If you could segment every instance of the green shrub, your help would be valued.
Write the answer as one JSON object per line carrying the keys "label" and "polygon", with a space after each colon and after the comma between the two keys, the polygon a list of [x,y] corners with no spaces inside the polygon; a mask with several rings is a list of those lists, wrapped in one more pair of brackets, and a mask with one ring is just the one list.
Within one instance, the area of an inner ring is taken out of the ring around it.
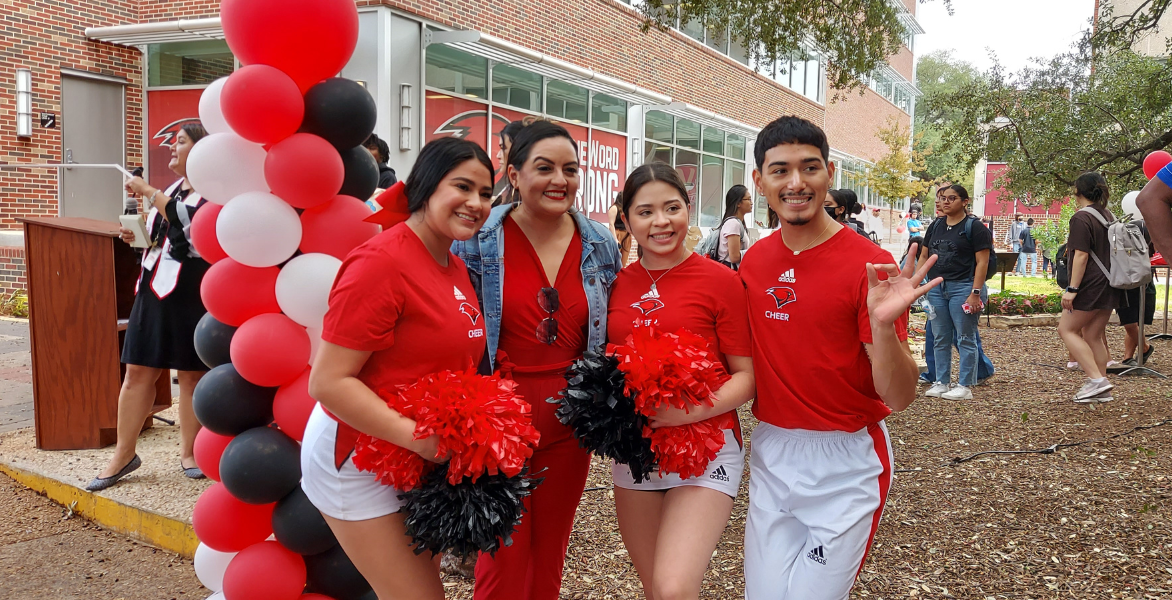
{"label": "green shrub", "polygon": [[1016,294],[1005,291],[990,296],[984,312],[991,315],[1022,315],[1045,314],[1057,314],[1061,312],[1061,293],[1055,293],[1046,295],[1040,294]]}

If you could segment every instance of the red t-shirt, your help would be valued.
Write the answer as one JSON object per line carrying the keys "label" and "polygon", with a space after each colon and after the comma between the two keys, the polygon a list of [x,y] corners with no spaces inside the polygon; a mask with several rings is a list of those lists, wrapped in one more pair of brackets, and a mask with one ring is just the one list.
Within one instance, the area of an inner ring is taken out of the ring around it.
{"label": "red t-shirt", "polygon": [[[415,382],[423,376],[446,370],[458,371],[477,366],[486,348],[484,323],[474,290],[463,262],[449,251],[447,268],[438,264],[415,233],[402,222],[360,246],[347,256],[335,280],[323,325],[322,340],[350,349],[372,352],[357,378],[377,393]],[[339,450],[347,450],[341,439],[354,433],[339,431]]]}
{"label": "red t-shirt", "polygon": [[[845,227],[826,242],[796,255],[785,245],[779,231],[756,243],[746,254],[739,271],[747,292],[757,396],[753,409],[756,417],[777,427],[824,431],[858,431],[887,417],[891,411],[874,390],[871,363],[863,345],[873,343],[867,306],[868,283],[865,264],[894,264],[893,255]],[[907,340],[907,313],[895,323],[898,338]]]}
{"label": "red t-shirt", "polygon": [[[527,236],[512,218],[504,219],[504,285],[499,347],[521,371],[533,371],[535,367],[556,366],[559,372],[570,362],[581,356],[587,345],[589,308],[582,281],[581,264],[582,245],[580,233],[576,229],[560,265],[555,281],[552,286],[538,256]],[[537,338],[537,329],[540,323],[551,315],[540,307],[538,298],[541,288],[552,287],[557,289],[559,307],[551,316],[559,323],[557,337],[553,344],[546,344]]]}
{"label": "red t-shirt", "polygon": [[[669,271],[657,270],[648,271],[638,262],[630,264],[619,273],[612,287],[608,312],[608,340],[615,344],[623,344],[637,322],[647,325],[654,325],[663,332],[672,333],[682,328],[708,339],[712,350],[717,352],[727,369],[726,355],[750,356],[752,351],[746,303],[742,283],[731,269],[700,255],[694,254]],[[658,296],[651,293],[650,287],[655,278]]]}

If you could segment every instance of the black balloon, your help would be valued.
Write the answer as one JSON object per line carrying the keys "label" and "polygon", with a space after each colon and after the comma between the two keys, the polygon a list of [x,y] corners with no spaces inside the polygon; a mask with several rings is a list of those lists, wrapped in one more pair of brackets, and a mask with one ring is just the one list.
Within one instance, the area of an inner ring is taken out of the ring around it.
{"label": "black balloon", "polygon": [[285,497],[298,486],[301,478],[300,461],[300,447],[298,443],[280,430],[268,427],[257,427],[237,435],[225,448],[220,461],[220,471],[221,481],[230,493],[239,500],[252,504],[266,504],[276,502]]}
{"label": "black balloon", "polygon": [[331,78],[316,84],[305,93],[305,112],[301,131],[317,135],[325,139],[341,151],[362,144],[374,130],[377,119],[377,108],[374,99],[366,89],[354,81],[343,78]]}
{"label": "black balloon", "polygon": [[247,381],[238,373],[232,363],[216,366],[200,379],[193,393],[193,406],[196,417],[203,426],[220,435],[234,436],[252,428],[266,426],[273,421],[272,403],[277,389],[258,386]]}
{"label": "black balloon", "polygon": [[293,552],[304,555],[309,555],[322,553],[337,544],[337,540],[319,511],[309,500],[299,485],[292,492],[278,502],[272,516],[272,524],[276,540]]}
{"label": "black balloon", "polygon": [[336,600],[361,600],[370,592],[371,587],[346,555],[339,544],[320,554],[304,556],[307,569],[308,592],[310,591],[328,596]]}
{"label": "black balloon", "polygon": [[231,362],[230,351],[230,342],[237,328],[217,321],[210,312],[204,315],[198,323],[194,335],[194,345],[196,353],[203,363],[210,369]]}
{"label": "black balloon", "polygon": [[379,177],[378,166],[373,157],[366,149],[360,146],[356,146],[347,150],[339,151],[344,165],[344,179],[339,194],[354,197],[364,201],[372,195],[378,185]]}

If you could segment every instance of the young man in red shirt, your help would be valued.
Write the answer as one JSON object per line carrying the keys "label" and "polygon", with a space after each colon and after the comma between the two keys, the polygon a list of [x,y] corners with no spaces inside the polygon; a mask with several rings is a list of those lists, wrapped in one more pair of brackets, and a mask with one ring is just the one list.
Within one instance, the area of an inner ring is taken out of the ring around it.
{"label": "young man in red shirt", "polygon": [[918,368],[906,344],[908,307],[939,281],[919,286],[929,265],[914,273],[914,248],[902,272],[890,254],[836,222],[821,207],[835,172],[824,131],[799,117],[782,117],[762,129],[756,141],[754,181],[781,222],[780,230],[751,247],[742,262],[740,274],[746,287],[757,393],[753,410],[760,423],[752,433],[750,501],[745,540],[746,598],[800,600],[845,598],[860,570],[881,515],[891,481],[892,455],[884,418],[893,410],[903,410],[915,399]]}

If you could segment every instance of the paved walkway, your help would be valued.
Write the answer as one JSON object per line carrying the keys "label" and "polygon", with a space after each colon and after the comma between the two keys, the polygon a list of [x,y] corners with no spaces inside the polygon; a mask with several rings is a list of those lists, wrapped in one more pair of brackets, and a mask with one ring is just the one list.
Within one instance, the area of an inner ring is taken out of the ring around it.
{"label": "paved walkway", "polygon": [[31,363],[31,354],[28,322],[23,320],[0,318],[0,433],[33,426],[33,405]]}

